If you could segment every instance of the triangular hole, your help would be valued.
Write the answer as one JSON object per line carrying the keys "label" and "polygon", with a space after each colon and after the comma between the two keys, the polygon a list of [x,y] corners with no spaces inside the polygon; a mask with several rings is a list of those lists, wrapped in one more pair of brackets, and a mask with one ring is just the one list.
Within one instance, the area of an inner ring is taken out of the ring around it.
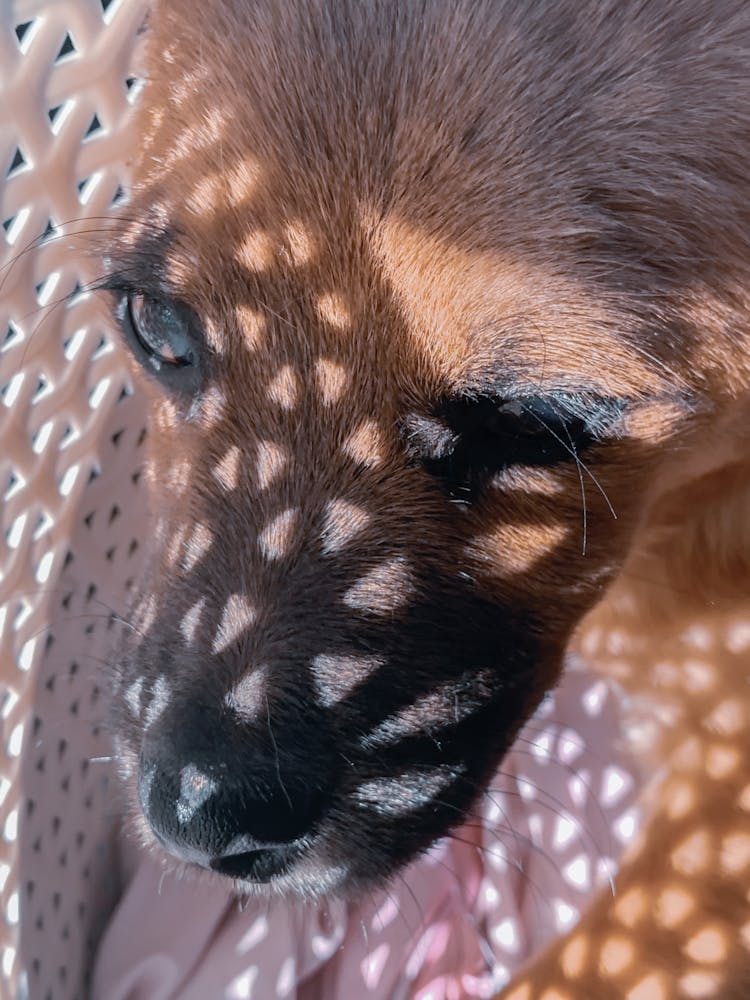
{"label": "triangular hole", "polygon": [[8,170],[7,176],[10,177],[15,172],[26,166],[28,162],[21,151],[20,147],[16,147],[13,159]]}
{"label": "triangular hole", "polygon": [[76,54],[76,49],[72,39],[69,33],[66,33],[66,35],[62,45],[56,57],[55,62],[57,62],[72,54]]}
{"label": "triangular hole", "polygon": [[33,19],[25,22],[20,23],[15,26],[15,32],[19,45],[22,43],[29,30],[33,24]]}
{"label": "triangular hole", "polygon": [[95,113],[92,118],[87,130],[84,138],[88,139],[102,131],[102,125],[97,114]]}

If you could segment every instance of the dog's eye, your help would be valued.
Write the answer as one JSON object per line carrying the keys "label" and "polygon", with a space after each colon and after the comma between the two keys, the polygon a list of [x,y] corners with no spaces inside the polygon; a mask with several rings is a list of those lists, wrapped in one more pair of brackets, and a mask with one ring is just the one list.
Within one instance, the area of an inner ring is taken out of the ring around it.
{"label": "dog's eye", "polygon": [[619,401],[561,393],[554,396],[521,396],[516,398],[462,397],[443,401],[430,416],[411,415],[405,422],[407,446],[412,456],[418,458],[428,471],[440,479],[454,498],[469,500],[474,499],[484,483],[505,468],[518,465],[549,466],[564,462],[573,462],[595,442],[615,432],[625,404]]}
{"label": "dog's eye", "polygon": [[123,320],[130,329],[137,344],[145,353],[147,362],[159,373],[164,368],[177,368],[193,365],[195,361],[195,352],[190,333],[190,324],[186,311],[177,304],[137,292],[127,292],[123,305]]}

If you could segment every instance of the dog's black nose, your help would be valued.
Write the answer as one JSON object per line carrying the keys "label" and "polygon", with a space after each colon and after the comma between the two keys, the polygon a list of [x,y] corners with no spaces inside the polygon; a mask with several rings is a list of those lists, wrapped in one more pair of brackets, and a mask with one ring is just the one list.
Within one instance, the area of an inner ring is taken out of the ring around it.
{"label": "dog's black nose", "polygon": [[[271,737],[268,728],[248,726],[224,714],[176,711],[145,735],[140,757],[138,793],[143,812],[159,841],[174,856],[229,876],[263,882],[286,870],[302,849],[300,841],[313,831],[326,801],[326,755],[319,741],[307,727],[280,726],[278,739]],[[307,753],[301,752],[308,733]]]}

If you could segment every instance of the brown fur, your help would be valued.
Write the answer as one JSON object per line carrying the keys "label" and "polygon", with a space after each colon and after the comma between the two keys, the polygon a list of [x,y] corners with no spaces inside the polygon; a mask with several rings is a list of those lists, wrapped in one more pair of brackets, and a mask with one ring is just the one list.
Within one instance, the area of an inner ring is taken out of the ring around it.
{"label": "brown fur", "polygon": [[[750,553],[747,529],[748,290],[750,286],[750,10],[740,1],[587,2],[318,0],[193,3],[161,2],[151,27],[151,77],[142,112],[143,144],[134,204],[118,238],[115,268],[127,286],[182,301],[200,319],[211,354],[210,377],[190,410],[153,382],[150,477],[161,528],[154,554],[157,632],[195,600],[220,589],[229,558],[261,610],[262,626],[242,657],[286,657],[299,635],[324,635],[322,611],[284,589],[306,563],[312,538],[343,553],[329,580],[365,573],[351,597],[399,625],[400,603],[430,591],[430,578],[458,570],[513,634],[534,637],[534,661],[503,747],[556,676],[571,632],[626,563],[610,596],[579,634],[587,657],[651,701],[667,694],[674,726],[659,745],[659,759],[690,784],[693,805],[676,820],[663,797],[641,848],[625,863],[615,897],[600,900],[575,934],[584,942],[578,964],[560,942],[509,993],[513,1000],[747,995],[747,866],[721,862],[721,838],[747,829],[748,802],[737,806],[749,760],[745,658],[723,647],[728,625],[745,612]],[[407,457],[401,433],[447,398],[493,394],[507,399],[565,391],[627,401],[620,432],[576,462],[506,470],[459,511]],[[689,624],[710,634],[710,698],[681,671]],[[657,901],[670,876],[691,894],[694,916],[667,928]],[[712,860],[685,872],[668,859],[693,828],[707,831]],[[187,539],[218,510],[232,537],[227,543]],[[718,958],[705,959],[690,941],[706,924],[719,928]],[[713,730],[711,710],[730,698],[743,723]],[[614,629],[627,633],[627,654],[612,667],[603,637]],[[727,771],[712,773],[707,755],[715,742],[737,754]],[[180,582],[169,567],[192,550],[200,569]],[[630,889],[644,893],[643,919],[621,916]],[[653,663],[669,656],[677,679],[663,685]],[[303,581],[311,593],[328,572],[314,561]],[[684,764],[678,754],[692,733],[700,748]],[[196,670],[186,685],[214,684]]]}

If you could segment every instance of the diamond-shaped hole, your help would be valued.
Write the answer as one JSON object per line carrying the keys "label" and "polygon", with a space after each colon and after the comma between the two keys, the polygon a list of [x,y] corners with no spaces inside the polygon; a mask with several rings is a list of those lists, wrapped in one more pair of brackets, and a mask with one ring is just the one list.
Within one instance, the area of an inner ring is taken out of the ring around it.
{"label": "diamond-shaped hole", "polygon": [[75,55],[77,51],[71,36],[70,33],[66,33],[66,36],[56,57],[55,62],[58,62],[68,57]]}
{"label": "diamond-shaped hole", "polygon": [[24,155],[20,147],[16,147],[13,158],[6,175],[9,178],[18,172],[28,165],[28,161]]}
{"label": "diamond-shaped hole", "polygon": [[98,116],[95,112],[90,122],[84,137],[84,141],[93,138],[103,131],[103,126]]}

